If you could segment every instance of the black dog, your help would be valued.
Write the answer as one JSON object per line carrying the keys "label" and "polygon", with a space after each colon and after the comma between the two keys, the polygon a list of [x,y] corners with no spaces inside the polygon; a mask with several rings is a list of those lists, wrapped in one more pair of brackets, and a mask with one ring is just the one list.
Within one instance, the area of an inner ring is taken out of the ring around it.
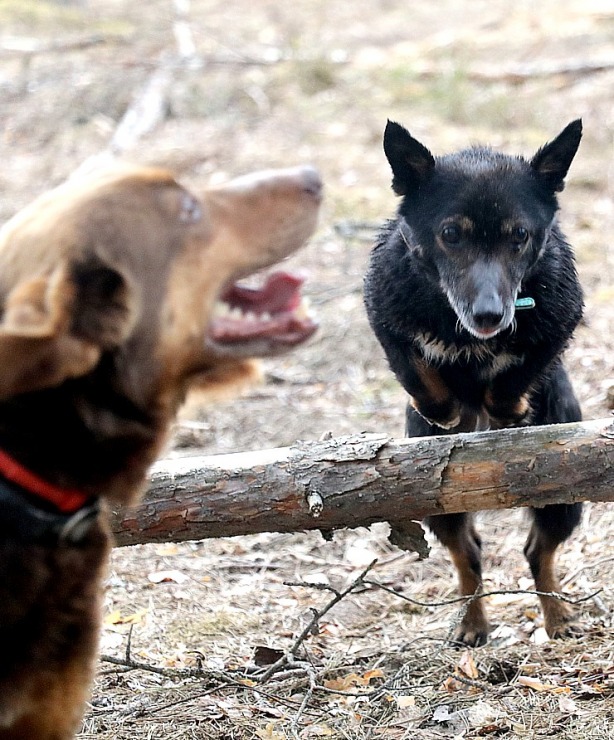
{"label": "black dog", "polygon": [[[580,421],[581,412],[560,357],[582,315],[583,301],[572,252],[556,222],[557,197],[582,136],[581,120],[571,123],[529,161],[478,147],[436,158],[398,123],[387,122],[383,146],[393,173],[393,190],[403,198],[396,219],[387,222],[373,251],[365,283],[365,302],[371,326],[385,351],[391,368],[410,396],[407,412],[407,436],[420,436],[531,424]],[[532,509],[532,524],[525,551],[538,591],[552,592],[561,590],[553,568],[555,548],[569,536],[581,517],[581,503]],[[462,595],[474,594],[481,587],[480,539],[468,513],[428,517],[427,524],[449,550],[458,571]],[[488,622],[480,598],[471,602],[454,639],[467,644],[483,644],[489,631]],[[546,630],[551,637],[571,634],[574,630],[568,605],[553,597],[541,596]]]}

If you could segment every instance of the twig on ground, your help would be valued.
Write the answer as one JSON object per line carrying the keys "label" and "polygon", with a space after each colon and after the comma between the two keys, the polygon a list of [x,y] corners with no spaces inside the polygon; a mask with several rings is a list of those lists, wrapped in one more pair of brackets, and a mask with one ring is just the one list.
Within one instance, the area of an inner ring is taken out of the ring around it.
{"label": "twig on ground", "polygon": [[204,678],[221,680],[225,679],[225,674],[220,672],[199,668],[164,668],[132,659],[128,654],[125,658],[118,658],[107,654],[103,654],[99,657],[101,662],[109,663],[130,670],[139,670],[156,674],[169,678],[181,679],[184,678]]}
{"label": "twig on ground", "polygon": [[590,570],[611,562],[614,561],[614,556],[610,556],[605,558],[584,564],[573,572],[567,574],[561,581],[562,585],[566,585],[568,583],[573,581],[578,575],[587,570]]}
{"label": "twig on ground", "polygon": [[269,666],[260,677],[260,681],[263,683],[270,679],[272,675],[284,666],[294,662],[295,657],[298,650],[309,635],[311,635],[317,627],[320,619],[338,603],[350,593],[358,587],[364,585],[364,578],[369,571],[375,566],[378,560],[373,560],[361,573],[358,577],[351,582],[345,589],[339,591],[331,586],[322,584],[296,583],[287,583],[284,585],[290,585],[314,588],[333,592],[335,595],[324,607],[318,610],[314,609],[312,617],[296,639],[288,651],[274,663]]}
{"label": "twig on ground", "polygon": [[423,601],[412,598],[400,593],[392,588],[371,579],[364,579],[363,584],[374,586],[416,606],[429,607],[435,607],[446,606],[464,602],[470,602],[474,600],[496,595],[520,595],[549,596],[572,605],[576,605],[593,599],[602,593],[603,589],[599,589],[585,596],[573,598],[557,592],[548,592],[526,589],[507,589],[486,591],[474,594],[455,597],[439,601]]}
{"label": "twig on ground", "polygon": [[290,729],[295,738],[299,739],[298,725],[301,718],[307,709],[308,705],[312,698],[314,693],[318,686],[315,671],[311,666],[305,668],[309,684],[299,708],[292,720]]}

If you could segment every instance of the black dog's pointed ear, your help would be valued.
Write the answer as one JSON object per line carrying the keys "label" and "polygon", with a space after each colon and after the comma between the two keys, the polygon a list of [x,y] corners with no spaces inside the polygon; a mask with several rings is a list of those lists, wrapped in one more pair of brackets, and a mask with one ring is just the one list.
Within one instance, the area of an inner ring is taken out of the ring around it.
{"label": "black dog's pointed ear", "polygon": [[565,128],[555,139],[539,149],[531,161],[531,166],[544,181],[548,183],[554,191],[562,191],[564,187],[564,179],[578,148],[582,135],[582,122],[580,118],[568,124]]}
{"label": "black dog's pointed ear", "polygon": [[383,142],[385,154],[390,164],[393,174],[392,189],[399,195],[405,195],[430,173],[435,165],[435,161],[430,151],[418,141],[412,137],[408,131],[401,125],[389,120],[386,126]]}

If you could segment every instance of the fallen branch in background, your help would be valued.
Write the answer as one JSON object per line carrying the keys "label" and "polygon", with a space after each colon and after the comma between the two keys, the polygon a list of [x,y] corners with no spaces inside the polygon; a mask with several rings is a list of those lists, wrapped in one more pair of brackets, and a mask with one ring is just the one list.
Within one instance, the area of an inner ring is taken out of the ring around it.
{"label": "fallen branch in background", "polygon": [[116,43],[121,42],[126,44],[127,38],[116,36],[104,36],[99,33],[78,38],[69,38],[61,40],[45,41],[31,37],[4,37],[0,43],[0,57],[31,57],[43,54],[63,53],[77,51],[110,42]]}
{"label": "fallen branch in background", "polygon": [[134,92],[130,103],[116,127],[106,149],[86,159],[72,175],[81,174],[110,164],[118,157],[134,148],[139,141],[158,127],[167,115],[170,93],[178,69],[200,64],[196,57],[196,49],[192,34],[189,15],[190,11],[190,0],[173,0],[174,15],[173,32],[175,44],[174,49],[168,49],[162,52],[153,69],[146,79]]}
{"label": "fallen branch in background", "polygon": [[[607,71],[614,69],[614,58],[599,60],[569,60],[562,62],[531,64],[520,64],[498,69],[476,69],[472,68],[467,71],[466,76],[474,81],[490,83],[499,82],[516,85],[532,80],[553,77],[576,78]],[[437,72],[425,69],[418,72],[418,76],[430,77],[443,74],[440,67]]]}
{"label": "fallen branch in background", "polygon": [[393,537],[399,546],[426,554],[428,550],[419,525],[414,521],[435,514],[565,503],[614,500],[614,423],[604,419],[578,423],[423,438],[395,440],[383,435],[367,434],[298,444],[294,447],[210,457],[193,456],[161,461],[152,469],[149,490],[140,506],[113,513],[112,526],[118,545],[201,539],[272,531],[285,532],[319,529],[325,534],[340,528],[366,526],[378,521],[391,521]]}

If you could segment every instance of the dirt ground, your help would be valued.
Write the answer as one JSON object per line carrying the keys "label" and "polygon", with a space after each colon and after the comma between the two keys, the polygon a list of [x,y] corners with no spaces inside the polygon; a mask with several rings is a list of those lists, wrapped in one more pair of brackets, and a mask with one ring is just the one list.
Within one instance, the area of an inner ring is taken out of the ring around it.
{"label": "dirt ground", "polygon": [[[561,198],[563,227],[575,247],[586,298],[586,319],[566,357],[587,419],[608,416],[608,390],[613,387],[614,211],[614,6],[610,0],[477,1],[297,0],[291,3],[206,0],[151,0],[145,4],[118,0],[0,0],[0,216],[1,220],[82,165],[109,156],[110,147],[126,159],[171,166],[187,184],[200,184],[261,168],[309,162],[321,168],[328,192],[318,233],[292,264],[311,273],[305,290],[320,317],[321,329],[307,347],[264,365],[264,381],[237,400],[201,410],[177,425],[168,454],[228,452],[288,445],[297,440],[366,430],[401,436],[404,398],[369,330],[362,307],[362,279],[375,229],[396,208],[380,140],[387,117],[400,121],[437,153],[478,141],[529,155],[573,118],[582,117],[586,132]],[[585,631],[581,638],[562,642],[547,641],[522,552],[524,518],[519,511],[482,515],[489,610],[496,628],[487,647],[459,652],[445,643],[459,611],[450,563],[438,545],[423,562],[387,543],[385,525],[340,533],[329,543],[316,534],[277,534],[115,550],[107,582],[99,674],[80,738],[266,739],[303,738],[614,738],[614,592],[610,578],[614,517],[606,505],[592,505],[560,559],[565,588],[575,600]],[[339,589],[352,588],[301,643],[297,663],[267,683],[256,682],[253,665],[277,659]],[[139,99],[142,130],[126,129],[124,114]],[[375,557],[378,562],[364,578],[360,576]]]}

